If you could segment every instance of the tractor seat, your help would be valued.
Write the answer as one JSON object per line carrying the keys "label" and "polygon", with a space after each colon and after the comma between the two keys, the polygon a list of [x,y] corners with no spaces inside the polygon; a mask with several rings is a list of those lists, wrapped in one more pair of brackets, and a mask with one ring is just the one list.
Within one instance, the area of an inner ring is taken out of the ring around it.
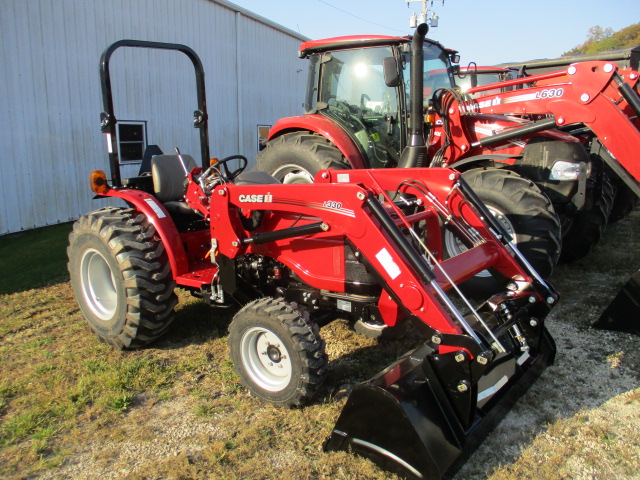
{"label": "tractor seat", "polygon": [[153,187],[155,196],[165,207],[172,214],[189,215],[193,215],[194,211],[184,202],[184,198],[186,185],[185,180],[186,179],[185,168],[189,172],[198,165],[190,155],[181,155],[184,162],[184,166],[177,155],[159,155],[151,158],[151,171],[153,182]]}

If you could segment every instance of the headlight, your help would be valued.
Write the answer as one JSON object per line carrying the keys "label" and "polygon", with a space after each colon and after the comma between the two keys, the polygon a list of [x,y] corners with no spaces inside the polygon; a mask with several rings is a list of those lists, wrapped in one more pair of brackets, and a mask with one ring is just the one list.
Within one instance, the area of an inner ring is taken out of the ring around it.
{"label": "headlight", "polygon": [[551,170],[550,176],[550,180],[566,181],[570,181],[577,180],[580,176],[582,170],[583,165],[580,163],[575,163],[563,161],[557,161],[553,166]]}

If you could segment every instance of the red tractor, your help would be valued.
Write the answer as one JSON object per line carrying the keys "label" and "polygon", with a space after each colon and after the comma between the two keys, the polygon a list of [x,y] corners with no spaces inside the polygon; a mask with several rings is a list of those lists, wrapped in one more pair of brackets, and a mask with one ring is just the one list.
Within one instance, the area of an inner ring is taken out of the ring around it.
{"label": "red tractor", "polygon": [[[424,37],[427,27],[422,24],[413,37],[351,36],[304,42],[300,48],[300,56],[310,61],[304,115],[279,120],[270,131],[268,141],[257,157],[257,169],[270,173],[284,183],[308,182],[323,168],[370,168],[447,166],[458,170],[515,239],[522,252],[543,276],[549,276],[559,257],[562,233],[564,251],[574,257],[583,256],[598,238],[590,234],[591,225],[576,217],[587,210],[605,210],[604,223],[614,194],[601,170],[579,140],[548,125],[545,129],[526,130],[527,119],[473,112],[455,116],[440,103],[444,92],[454,92],[459,68],[451,63],[458,60],[458,53]],[[414,131],[424,119],[427,123],[427,147],[413,148],[417,138]],[[448,237],[444,247],[448,255],[458,254],[464,248]],[[512,130],[518,134],[497,136],[493,134]],[[420,150],[416,155],[403,157],[403,152]],[[492,141],[478,141],[491,136]]]}
{"label": "red tractor", "polygon": [[[454,88],[456,70],[450,60],[459,60],[456,52],[424,37],[428,28],[422,24],[413,37],[364,36],[342,37],[306,42],[301,45],[300,56],[309,60],[309,76],[304,115],[280,120],[271,129],[266,147],[257,155],[257,168],[268,172],[284,183],[308,181],[322,168],[359,168],[426,167],[431,165],[447,134],[435,118],[428,126],[426,147],[412,148],[417,138],[413,130],[423,123],[424,113],[429,105],[425,100],[441,89]],[[451,161],[513,236],[522,252],[543,276],[549,276],[560,254],[561,229],[556,211],[576,212],[584,205],[584,181],[578,176],[587,174],[590,164],[589,156],[576,140],[559,132],[544,132],[535,137],[530,136],[487,148],[474,148]],[[541,144],[548,150],[562,149],[549,155],[549,173],[558,159],[581,166],[573,176],[538,185],[520,174],[522,159],[538,155]],[[513,127],[515,120],[495,115],[469,125],[470,129],[489,133],[498,128]],[[444,246],[448,255],[455,255],[463,248],[449,237]],[[549,201],[547,187],[557,191],[554,205]],[[418,152],[418,154],[402,158],[403,151]]]}
{"label": "red tractor", "polygon": [[[239,377],[252,394],[276,405],[291,406],[307,403],[321,387],[328,361],[317,318],[366,319],[394,329],[410,321],[421,335],[420,345],[369,381],[355,387],[324,448],[353,450],[418,478],[437,479],[454,471],[510,406],[554,358],[555,346],[543,323],[559,296],[525,260],[501,222],[494,218],[459,173],[447,168],[391,170],[319,170],[313,184],[282,184],[265,172],[245,172],[246,158],[237,156],[210,163],[203,67],[194,51],[181,45],[125,40],[108,47],[101,60],[104,107],[101,124],[110,145],[110,178],[102,171],[91,172],[91,186],[97,197],[123,200],[128,206],[101,208],[78,219],[68,240],[69,272],[77,301],[92,330],[103,341],[120,348],[144,347],[169,330],[177,301],[175,287],[189,290],[213,306],[238,307],[229,328],[229,350]],[[149,173],[123,180],[119,169],[109,66],[110,56],[118,47],[173,49],[188,55],[196,68],[198,100],[194,125],[201,130],[201,162],[180,153],[153,157]],[[488,271],[498,287],[491,296],[477,300],[466,296],[458,286],[481,271]],[[466,249],[454,257],[443,256],[443,227]]]}

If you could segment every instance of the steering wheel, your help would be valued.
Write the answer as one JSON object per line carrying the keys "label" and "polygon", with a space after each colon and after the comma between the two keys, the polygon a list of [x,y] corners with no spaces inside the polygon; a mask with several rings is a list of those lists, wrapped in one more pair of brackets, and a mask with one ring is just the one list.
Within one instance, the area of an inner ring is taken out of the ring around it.
{"label": "steering wheel", "polygon": [[[225,181],[231,181],[234,179],[244,171],[248,164],[248,160],[245,156],[237,154],[238,155],[232,155],[219,160],[216,164],[216,166],[223,175]],[[231,161],[236,159],[240,161],[239,167],[234,170],[230,170],[227,164]]]}

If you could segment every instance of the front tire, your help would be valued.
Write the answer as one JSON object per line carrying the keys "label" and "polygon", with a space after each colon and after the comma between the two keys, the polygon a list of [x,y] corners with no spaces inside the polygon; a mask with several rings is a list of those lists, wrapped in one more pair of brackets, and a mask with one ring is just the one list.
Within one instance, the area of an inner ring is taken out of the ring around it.
{"label": "front tire", "polygon": [[558,261],[560,253],[561,237],[560,223],[551,203],[534,183],[509,170],[490,168],[477,168],[462,173],[464,179],[504,226],[513,233],[514,242],[527,260],[544,279],[549,277]]}
{"label": "front tire", "polygon": [[306,132],[295,132],[282,135],[268,142],[265,148],[256,157],[256,169],[270,174],[280,182],[285,184],[312,183],[315,176],[320,170],[331,168],[336,169],[346,169],[348,165],[340,151],[324,137]]}
{"label": "front tire", "polygon": [[324,345],[319,336],[305,320],[282,300],[267,297],[250,302],[235,315],[229,328],[228,345],[235,370],[242,382],[254,396],[280,406],[292,407],[302,405],[314,395],[324,379],[326,371],[327,357],[324,350]]}
{"label": "front tire", "polygon": [[104,342],[121,349],[142,347],[157,339],[165,333],[174,317],[174,308],[178,300],[174,292],[175,284],[163,245],[157,236],[155,229],[141,213],[134,210],[108,207],[82,216],[75,223],[69,237],[68,256],[68,267],[72,287],[81,310],[89,324],[90,329]]}

